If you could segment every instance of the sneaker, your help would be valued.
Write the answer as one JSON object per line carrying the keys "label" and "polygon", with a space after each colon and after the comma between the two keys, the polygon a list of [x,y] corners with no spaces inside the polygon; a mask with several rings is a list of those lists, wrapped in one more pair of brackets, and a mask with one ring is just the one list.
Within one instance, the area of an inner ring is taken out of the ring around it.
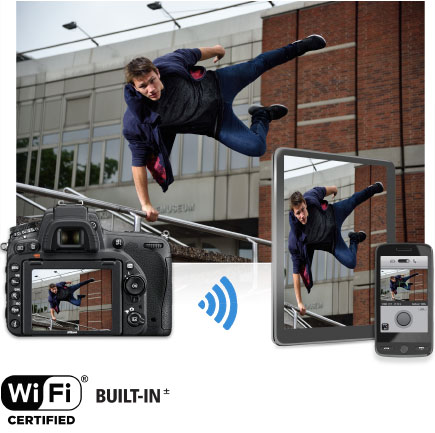
{"label": "sneaker", "polygon": [[348,233],[350,234],[348,235],[351,242],[359,243],[364,241],[366,238],[367,237],[365,232],[364,231],[354,232],[353,231]]}
{"label": "sneaker", "polygon": [[369,188],[373,188],[374,189],[376,194],[384,191],[384,187],[382,183],[382,182],[377,181],[379,182],[376,182],[372,185],[369,186]]}
{"label": "sneaker", "polygon": [[321,35],[313,34],[301,40],[295,41],[294,44],[296,44],[297,50],[297,55],[300,56],[307,52],[321,49],[326,46],[326,41]]}
{"label": "sneaker", "polygon": [[277,120],[283,117],[288,113],[288,109],[284,105],[278,104],[274,104],[267,107],[265,107],[260,104],[254,104],[249,107],[248,112],[251,116],[255,115],[257,113],[261,110],[266,112],[268,117],[270,121]]}
{"label": "sneaker", "polygon": [[84,298],[87,296],[85,295],[78,295],[77,298],[80,299]]}
{"label": "sneaker", "polygon": [[90,278],[89,281],[89,282],[93,282],[96,280],[94,278]]}

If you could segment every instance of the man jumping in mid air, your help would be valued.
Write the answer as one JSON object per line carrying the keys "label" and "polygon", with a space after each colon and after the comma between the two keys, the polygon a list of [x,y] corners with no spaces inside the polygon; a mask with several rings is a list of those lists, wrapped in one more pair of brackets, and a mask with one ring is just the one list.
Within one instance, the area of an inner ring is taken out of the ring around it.
{"label": "man jumping in mid air", "polygon": [[288,111],[285,106],[277,104],[266,107],[257,104],[250,107],[248,111],[252,116],[252,123],[250,128],[237,118],[232,109],[233,100],[240,91],[270,69],[289,61],[310,51],[324,48],[326,44],[324,38],[318,35],[311,35],[304,39],[292,43],[284,47],[263,53],[250,61],[210,71],[201,66],[195,66],[198,61],[214,58],[215,63],[224,57],[225,49],[220,45],[209,47],[190,49],[180,49],[151,61],[144,57],[135,58],[125,67],[126,83],[124,94],[127,107],[123,123],[123,133],[132,152],[132,166],[133,178],[142,209],[147,214],[147,221],[155,221],[159,214],[152,206],[148,191],[147,168],[165,192],[173,181],[173,177],[169,157],[177,133],[205,135],[216,139],[231,149],[249,156],[262,156],[266,149],[266,138],[270,122],[286,115]]}
{"label": "man jumping in mid air", "polygon": [[306,309],[302,301],[300,282],[300,276],[309,293],[313,285],[311,269],[313,257],[315,250],[324,250],[334,255],[340,263],[351,269],[356,268],[358,244],[366,239],[366,234],[362,231],[349,233],[350,247],[347,246],[341,235],[341,228],[344,221],[356,207],[376,194],[381,193],[384,189],[381,182],[377,182],[363,190],[355,193],[351,197],[329,205],[324,197],[337,194],[337,186],[316,187],[308,191],[303,196],[298,190],[290,196],[290,208],[289,219],[291,229],[288,240],[288,247],[291,254],[293,265],[293,279],[296,298],[301,314],[305,314]]}
{"label": "man jumping in mid air", "polygon": [[95,281],[94,277],[80,283],[70,286],[71,282],[60,282],[55,284],[53,283],[49,285],[48,297],[48,301],[50,305],[50,312],[52,320],[56,320],[55,313],[59,314],[60,310],[60,302],[62,301],[69,302],[76,306],[80,306],[82,299],[86,297],[86,295],[78,295],[76,299],[74,296],[74,292],[84,285],[88,284]]}
{"label": "man jumping in mid air", "polygon": [[390,276],[390,289],[392,300],[395,300],[395,295],[397,295],[397,290],[400,286],[406,290],[411,290],[411,285],[412,287],[413,283],[407,283],[407,281],[411,278],[416,276],[419,275],[417,272],[406,277],[403,275]]}

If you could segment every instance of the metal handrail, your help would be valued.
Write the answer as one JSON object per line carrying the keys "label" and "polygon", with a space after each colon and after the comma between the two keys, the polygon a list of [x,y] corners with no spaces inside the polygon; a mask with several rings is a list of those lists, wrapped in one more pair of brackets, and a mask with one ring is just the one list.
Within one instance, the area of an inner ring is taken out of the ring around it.
{"label": "metal handrail", "polygon": [[[132,216],[125,216],[117,212],[111,210],[107,210],[110,214],[119,219],[129,224],[134,225],[139,222],[141,229],[145,231],[145,232],[154,233],[162,235],[162,231],[155,228],[150,225],[136,219]],[[64,192],[69,192],[83,198],[88,198],[88,197],[69,187],[64,188]],[[181,246],[187,247],[189,246],[185,244],[170,236],[169,235],[169,240]],[[141,230],[136,230],[139,231]]]}
{"label": "metal handrail", "polygon": [[[306,310],[305,316],[306,315],[321,321],[335,326],[345,327],[347,326],[331,319],[325,317],[316,313]],[[284,302],[284,311],[288,314],[293,317],[294,321],[294,325],[293,326],[295,330],[296,328],[295,324],[298,316],[298,312],[300,315],[300,309],[297,307],[289,303]],[[290,314],[288,310],[292,310],[294,313],[294,315]]]}
{"label": "metal handrail", "polygon": [[[304,329],[312,328],[312,326],[310,325],[303,319],[299,316],[298,316],[297,312],[293,309],[284,308],[284,311],[291,317],[295,320],[296,317],[296,319],[298,324],[300,324]],[[293,321],[293,328],[296,329],[295,323]]]}
{"label": "metal handrail", "polygon": [[[23,194],[16,193],[16,196],[27,203],[41,210],[46,211],[47,208],[22,195]],[[134,225],[136,221],[134,218],[129,218],[118,213],[113,211],[107,210],[110,214],[119,219],[127,223],[127,224]],[[161,235],[162,233],[161,231],[141,222],[141,228],[144,232],[149,233],[153,232]],[[177,244],[185,247],[189,247],[187,245],[170,236],[169,235],[168,239]],[[42,214],[38,216],[42,219]],[[32,218],[38,217],[33,215]],[[78,197],[81,195],[77,193]],[[82,197],[87,197],[83,195]]]}
{"label": "metal handrail", "polygon": [[110,331],[110,329],[102,328],[103,329],[91,327],[85,325],[81,325],[73,322],[65,321],[58,319],[54,320],[51,318],[35,313],[32,313],[32,317],[38,317],[50,321],[50,324],[49,329],[52,330],[53,324],[54,323],[59,323],[59,325],[66,324],[70,325],[77,328],[77,330],[80,330],[80,328],[86,328],[90,330],[106,331]]}
{"label": "metal handrail", "polygon": [[[16,183],[17,191],[36,194],[48,197],[67,200],[73,202],[78,202],[95,207],[103,209],[112,210],[120,213],[135,214],[140,216],[146,218],[147,214],[143,211],[118,204],[110,203],[86,197],[77,196],[75,195],[20,183]],[[187,228],[234,239],[270,246],[273,245],[271,241],[222,229],[217,228],[193,222],[183,220],[163,215],[159,215],[157,220]],[[258,261],[258,257],[253,256],[253,262]]]}

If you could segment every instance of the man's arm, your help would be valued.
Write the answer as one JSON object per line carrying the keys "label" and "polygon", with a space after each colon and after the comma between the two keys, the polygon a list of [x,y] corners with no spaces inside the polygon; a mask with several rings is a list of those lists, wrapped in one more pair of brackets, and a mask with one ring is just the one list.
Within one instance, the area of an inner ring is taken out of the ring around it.
{"label": "man's arm", "polygon": [[300,310],[300,314],[303,315],[306,313],[306,309],[302,301],[301,291],[300,278],[299,274],[297,274],[293,273],[293,279],[295,294],[298,306]]}
{"label": "man's arm", "polygon": [[140,167],[132,166],[133,179],[139,200],[141,204],[142,211],[146,212],[147,216],[146,219],[151,222],[157,221],[158,216],[158,210],[154,209],[151,203],[149,195],[148,188],[147,170],[145,166]]}
{"label": "man's arm", "polygon": [[335,197],[338,191],[337,187],[335,186],[327,186],[325,187],[326,191],[325,196],[329,196],[329,195],[333,194],[333,197]]}
{"label": "man's arm", "polygon": [[56,320],[56,318],[54,314],[55,310],[52,308],[50,308],[50,312],[52,320]]}
{"label": "man's arm", "polygon": [[217,63],[220,59],[224,57],[225,53],[225,49],[220,45],[216,45],[213,47],[202,47],[198,49],[201,51],[201,56],[200,60],[206,60],[214,57],[213,63]]}

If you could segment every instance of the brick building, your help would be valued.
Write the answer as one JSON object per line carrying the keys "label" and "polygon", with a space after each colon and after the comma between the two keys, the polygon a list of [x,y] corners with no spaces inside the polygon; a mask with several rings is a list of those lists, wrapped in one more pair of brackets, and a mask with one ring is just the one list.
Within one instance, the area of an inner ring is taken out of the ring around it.
{"label": "brick building", "polygon": [[82,301],[80,309],[79,322],[80,326],[85,326],[84,331],[86,328],[97,329],[112,329],[112,275],[111,270],[94,270],[94,271],[80,275],[80,283],[91,278],[95,279],[94,283],[82,287],[80,293],[87,296]]}
{"label": "brick building", "polygon": [[[424,242],[424,2],[329,2],[315,4],[301,9],[275,8],[263,16],[263,51],[274,49],[313,33],[322,34],[328,42],[324,50],[311,52],[300,58],[269,71],[262,76],[261,98],[262,104],[281,103],[289,107],[289,114],[279,122],[271,124],[267,150],[260,163],[259,212],[259,237],[271,239],[271,163],[274,150],[279,147],[287,147],[356,155],[393,161],[396,167],[396,236],[398,242]],[[364,204],[366,212],[356,217],[355,226],[367,232],[369,238],[360,246],[359,257],[363,257],[355,270],[355,281],[353,299],[354,324],[370,324],[373,320],[373,305],[374,251],[377,245],[385,241],[385,234],[379,228],[380,220],[375,225],[377,206],[382,207],[386,196],[375,198],[376,205]],[[356,172],[355,191],[379,179],[364,168]],[[270,261],[271,250],[260,246],[260,260]]]}

